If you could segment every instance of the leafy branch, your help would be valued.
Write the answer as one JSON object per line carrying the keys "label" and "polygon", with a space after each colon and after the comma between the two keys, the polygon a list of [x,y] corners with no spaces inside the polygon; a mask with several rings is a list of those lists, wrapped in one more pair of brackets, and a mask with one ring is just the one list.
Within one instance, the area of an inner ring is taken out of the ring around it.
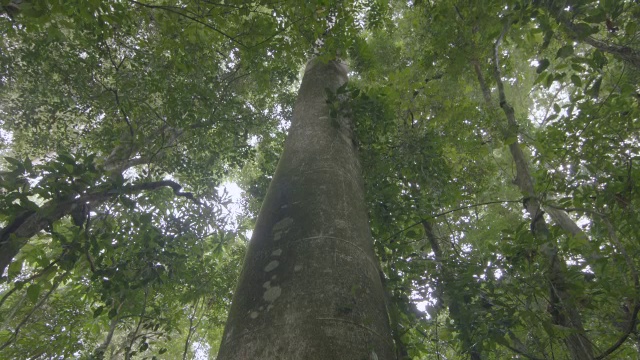
{"label": "leafy branch", "polygon": [[210,24],[203,21],[178,10],[174,7],[167,6],[163,5],[154,5],[148,4],[134,0],[128,0],[132,3],[144,7],[164,10],[169,12],[183,17],[193,21],[206,27],[223,36],[244,48],[248,47],[234,37],[217,28]]}
{"label": "leafy branch", "polygon": [[74,209],[87,205],[96,206],[110,199],[123,195],[137,194],[143,191],[151,191],[166,187],[171,188],[176,196],[184,197],[200,205],[200,203],[191,192],[183,192],[180,184],[169,179],[160,181],[128,185],[117,188],[110,187],[106,189],[100,188],[90,191],[75,198],[66,197],[61,199],[54,199],[49,201],[36,210],[29,210],[23,213],[0,230],[0,270],[4,270],[26,242],[37,233],[45,229],[52,223],[71,213]]}

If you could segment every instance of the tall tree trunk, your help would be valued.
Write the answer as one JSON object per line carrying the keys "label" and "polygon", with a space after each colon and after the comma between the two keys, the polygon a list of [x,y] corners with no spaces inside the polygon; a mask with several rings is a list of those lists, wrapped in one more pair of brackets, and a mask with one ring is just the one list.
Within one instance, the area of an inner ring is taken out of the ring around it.
{"label": "tall tree trunk", "polygon": [[347,67],[336,60],[325,64],[316,59],[307,64],[294,110],[292,123],[281,158],[259,215],[230,312],[219,353],[218,360],[265,359],[367,359],[394,359],[394,352],[377,259],[374,252],[365,205],[360,165],[352,138],[352,122],[343,116],[331,117],[325,89],[334,92],[347,81]]}
{"label": "tall tree trunk", "polygon": [[[594,359],[593,349],[590,341],[586,336],[581,317],[568,290],[564,260],[559,256],[557,243],[550,237],[549,229],[544,217],[540,202],[535,190],[528,163],[517,139],[518,129],[514,108],[507,101],[499,65],[499,45],[508,28],[508,22],[494,45],[493,72],[497,87],[500,107],[503,111],[507,120],[507,126],[503,133],[504,139],[515,138],[509,147],[516,169],[516,177],[514,181],[524,195],[524,208],[531,218],[531,234],[545,243],[546,249],[543,253],[548,264],[547,272],[546,274],[549,280],[549,305],[548,310],[555,324],[572,330],[564,339],[572,359],[577,360],[585,360]],[[480,84],[485,101],[489,107],[493,106],[490,91],[486,83],[478,62],[473,60],[474,69]]]}

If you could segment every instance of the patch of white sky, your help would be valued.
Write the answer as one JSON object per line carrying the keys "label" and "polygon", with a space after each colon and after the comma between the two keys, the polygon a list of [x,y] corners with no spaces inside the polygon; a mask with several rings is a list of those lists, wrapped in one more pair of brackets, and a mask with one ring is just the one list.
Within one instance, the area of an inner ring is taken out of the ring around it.
{"label": "patch of white sky", "polygon": [[225,230],[233,230],[238,227],[240,218],[244,213],[243,201],[244,197],[244,192],[236,182],[230,181],[225,181],[216,188],[218,196],[222,199],[228,199],[228,204],[223,207],[221,215],[227,218]]}
{"label": "patch of white sky", "polygon": [[192,348],[194,352],[194,360],[206,360],[210,358],[211,347],[208,343],[199,341],[194,341],[192,344]]}

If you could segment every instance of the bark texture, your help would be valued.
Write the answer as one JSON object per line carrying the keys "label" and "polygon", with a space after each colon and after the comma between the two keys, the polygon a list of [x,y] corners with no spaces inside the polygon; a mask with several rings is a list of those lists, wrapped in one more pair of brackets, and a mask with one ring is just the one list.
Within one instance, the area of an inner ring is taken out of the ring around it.
{"label": "bark texture", "polygon": [[360,165],[352,138],[352,123],[342,115],[332,119],[326,95],[326,88],[333,92],[347,81],[347,67],[336,61],[325,64],[313,59],[307,65],[294,109],[292,123],[281,158],[259,215],[233,302],[218,356],[219,360],[266,359],[353,359],[357,360],[394,359],[394,352],[377,259],[374,252],[365,205]]}

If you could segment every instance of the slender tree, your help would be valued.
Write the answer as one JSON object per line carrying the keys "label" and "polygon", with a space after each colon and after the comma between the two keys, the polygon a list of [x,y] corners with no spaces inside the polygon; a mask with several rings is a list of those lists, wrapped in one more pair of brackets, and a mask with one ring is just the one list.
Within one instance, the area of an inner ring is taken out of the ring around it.
{"label": "slender tree", "polygon": [[336,104],[327,100],[327,93],[333,94],[347,82],[347,67],[337,60],[325,64],[316,58],[307,64],[294,109],[292,123],[282,156],[259,215],[233,302],[218,359],[392,359],[393,350],[378,263],[375,255],[366,212],[360,166],[353,138],[351,119],[336,109]]}

